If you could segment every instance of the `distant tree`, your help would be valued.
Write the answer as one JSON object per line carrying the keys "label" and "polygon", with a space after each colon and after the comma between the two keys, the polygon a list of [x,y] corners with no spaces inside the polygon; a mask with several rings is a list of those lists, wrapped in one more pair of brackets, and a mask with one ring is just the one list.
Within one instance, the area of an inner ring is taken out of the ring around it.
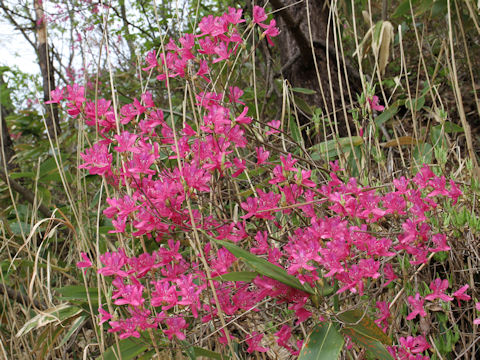
{"label": "distant tree", "polygon": [[[345,119],[349,117],[346,112],[341,110],[349,107],[356,99],[356,94],[362,91],[361,80],[357,70],[345,59],[341,55],[340,35],[335,35],[336,28],[333,23],[335,16],[331,15],[330,0],[314,0],[299,2],[295,0],[271,0],[270,3],[274,10],[279,10],[276,15],[277,23],[281,31],[277,41],[284,76],[292,86],[316,90],[315,94],[306,96],[309,104],[319,107],[332,123],[336,123],[340,132],[345,132]],[[339,39],[335,44],[335,38]]]}

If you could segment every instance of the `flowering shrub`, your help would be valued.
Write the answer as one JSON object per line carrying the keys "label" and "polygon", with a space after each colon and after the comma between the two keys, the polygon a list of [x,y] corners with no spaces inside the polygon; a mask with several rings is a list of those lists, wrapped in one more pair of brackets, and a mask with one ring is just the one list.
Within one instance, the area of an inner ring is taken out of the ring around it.
{"label": "flowering shrub", "polygon": [[[398,283],[407,263],[415,268],[427,263],[434,253],[450,250],[446,234],[435,228],[431,220],[447,198],[455,205],[462,193],[455,183],[435,174],[425,164],[413,179],[399,178],[390,186],[375,188],[359,185],[354,177],[344,182],[338,163],[332,163],[328,181],[320,181],[320,169],[306,167],[293,152],[280,152],[273,145],[282,134],[281,121],[271,120],[266,128],[253,122],[242,99],[243,91],[235,86],[222,86],[213,74],[221,74],[225,65],[232,66],[240,55],[248,31],[258,25],[269,44],[278,33],[274,19],[269,22],[263,8],[255,7],[252,22],[241,30],[242,10],[231,9],[221,17],[208,16],[199,22],[199,34],[186,34],[176,42],[172,38],[158,57],[155,50],[146,55],[146,72],[152,72],[170,91],[173,78],[188,83],[194,96],[191,115],[182,119],[157,107],[151,93],[146,91],[131,104],[123,105],[117,117],[109,99],[87,100],[83,87],[76,84],[52,91],[52,103],[64,102],[69,116],[81,116],[85,124],[98,130],[102,138],[82,154],[82,168],[105,179],[116,195],[108,197],[104,215],[112,220],[113,232],[119,235],[118,248],[100,255],[97,272],[113,287],[112,302],[99,308],[99,323],[109,323],[109,332],[118,334],[120,338],[140,337],[142,332],[152,329],[172,340],[185,340],[196,325],[209,324],[218,330],[218,342],[230,345],[232,341],[245,341],[246,352],[265,352],[269,350],[263,339],[265,329],[253,323],[239,337],[228,324],[246,314],[257,313],[268,300],[286,308],[289,315],[275,334],[277,345],[298,356],[303,342],[295,337],[294,325],[337,320],[331,309],[335,301],[377,294]],[[426,303],[450,304],[453,300],[470,301],[466,285],[449,295],[449,282],[439,278],[430,284],[431,293],[406,296],[409,310],[405,320],[410,321],[427,316]],[[400,359],[428,359],[427,351],[431,346],[423,335],[397,338],[397,344],[387,347],[392,357]],[[391,301],[377,301],[379,313],[375,322],[386,334],[391,333]],[[256,147],[249,138],[255,123],[257,133],[268,142]],[[83,253],[79,268],[88,269],[92,264],[87,254]],[[383,110],[375,96],[367,103],[373,110]],[[345,332],[348,341],[361,345],[353,333]],[[253,271],[245,272],[242,263],[246,263]],[[389,336],[377,336],[380,342]]]}

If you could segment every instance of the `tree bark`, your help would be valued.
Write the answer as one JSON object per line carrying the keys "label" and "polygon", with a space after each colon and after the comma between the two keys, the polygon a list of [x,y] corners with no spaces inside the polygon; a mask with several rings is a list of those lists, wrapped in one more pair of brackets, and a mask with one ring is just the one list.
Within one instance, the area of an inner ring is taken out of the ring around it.
{"label": "tree bark", "polygon": [[[39,63],[43,81],[44,102],[50,100],[50,92],[55,89],[54,70],[52,60],[48,53],[47,30],[43,4],[43,0],[34,0],[34,5],[36,20],[36,25],[37,51]],[[47,105],[46,118],[47,127],[50,137],[55,137],[55,132],[58,136],[60,132],[58,109],[57,104]]]}
{"label": "tree bark", "polygon": [[[275,15],[281,32],[276,41],[278,45],[282,64],[283,77],[287,79],[293,87],[299,87],[314,90],[316,94],[301,96],[311,105],[321,108],[324,114],[334,125],[333,129],[337,135],[348,135],[347,124],[349,116],[347,111],[356,97],[356,93],[361,92],[361,80],[357,70],[342,58],[338,40],[335,48],[334,35],[335,28],[332,24],[332,15],[329,23],[330,4],[329,0],[306,0],[299,3],[295,0],[269,0],[274,10],[281,10]],[[324,139],[311,139],[313,143]],[[307,121],[304,117],[303,121]]]}
{"label": "tree bark", "polygon": [[[1,119],[0,128],[1,135],[0,160],[0,169],[4,169],[6,163],[6,167],[8,171],[13,171],[17,168],[16,164],[12,161],[15,155],[15,151],[13,147],[13,143],[10,136],[6,121],[7,116],[12,112],[10,97],[8,93],[7,85],[4,81],[3,77],[3,73],[0,73],[0,115]],[[5,158],[2,156],[5,155]]]}

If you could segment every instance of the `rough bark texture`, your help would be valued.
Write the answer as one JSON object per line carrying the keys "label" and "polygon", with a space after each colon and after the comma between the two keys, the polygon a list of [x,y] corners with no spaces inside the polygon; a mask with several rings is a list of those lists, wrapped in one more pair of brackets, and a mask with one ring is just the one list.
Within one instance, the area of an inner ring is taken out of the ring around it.
{"label": "rough bark texture", "polygon": [[[334,41],[333,26],[329,25],[329,0],[312,0],[301,2],[295,5],[287,7],[299,1],[293,0],[271,0],[270,4],[276,10],[288,7],[275,14],[281,33],[275,41],[280,50],[280,54],[283,67],[283,76],[295,87],[307,88],[317,91],[314,95],[304,96],[305,100],[311,105],[322,108],[324,115],[328,114],[331,121],[337,120],[339,133],[346,135],[346,119],[342,107],[351,105],[351,98],[356,99],[356,93],[361,92],[361,81],[357,71],[348,63],[342,61],[339,48],[337,58]],[[320,80],[317,75],[311,47],[312,41],[315,52]],[[311,38],[309,32],[307,10],[307,5],[309,6]],[[345,77],[345,68],[348,75]],[[350,88],[350,97],[347,84]]]}
{"label": "rough bark texture", "polygon": [[[50,93],[55,87],[53,62],[52,61],[48,54],[47,31],[42,0],[34,0],[34,4],[36,19],[37,52],[43,81],[44,102],[50,100]],[[46,120],[49,134],[53,139],[56,130],[57,135],[60,134],[58,108],[57,104],[47,105]]]}
{"label": "rough bark texture", "polygon": [[[1,119],[0,127],[1,137],[1,145],[3,145],[3,149],[0,148],[0,169],[4,169],[4,165],[6,162],[8,171],[12,171],[16,169],[16,164],[12,160],[15,154],[15,151],[13,147],[13,143],[10,136],[6,122],[6,117],[10,114],[11,110],[11,103],[7,87],[3,79],[3,75],[4,74],[0,73],[0,101],[4,101],[0,103]],[[5,153],[5,160],[4,162],[3,155]]]}

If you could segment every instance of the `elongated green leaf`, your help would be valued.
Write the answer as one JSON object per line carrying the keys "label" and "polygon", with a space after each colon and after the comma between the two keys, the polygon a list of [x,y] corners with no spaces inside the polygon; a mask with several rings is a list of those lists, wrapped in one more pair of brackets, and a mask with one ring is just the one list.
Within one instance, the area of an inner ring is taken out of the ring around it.
{"label": "elongated green leaf", "polygon": [[331,140],[317,144],[309,148],[313,160],[319,160],[323,155],[328,154],[328,157],[331,158],[338,156],[337,143],[339,148],[345,153],[351,152],[351,145],[355,146],[359,146],[363,144],[363,139],[359,136],[352,136],[350,141],[350,137],[345,137]]}
{"label": "elongated green leaf", "polygon": [[339,333],[337,325],[330,322],[325,322],[314,327],[314,328],[307,338],[303,346],[298,359],[301,360],[333,360],[338,359],[344,344],[344,337]]}
{"label": "elongated green leaf", "polygon": [[295,87],[291,89],[294,92],[310,95],[314,94],[317,92],[315,91],[310,89],[304,88]]}
{"label": "elongated green leaf", "polygon": [[365,336],[361,333],[357,332],[354,328],[347,327],[342,329],[342,333],[349,336],[357,345],[365,349],[369,355],[375,359],[389,360],[393,360],[393,358],[381,342],[371,337]]}
{"label": "elongated green leaf", "polygon": [[71,325],[69,330],[65,335],[59,345],[59,347],[62,346],[68,342],[68,341],[71,337],[84,323],[87,317],[86,315],[82,315],[75,319]]}
{"label": "elongated green leaf", "polygon": [[256,270],[259,274],[267,276],[284,284],[310,294],[314,294],[313,290],[309,285],[303,286],[298,279],[293,276],[288,274],[285,269],[279,267],[271,263],[266,260],[255,255],[231,243],[220,240],[214,239],[214,241],[223,246],[238,258],[240,258],[246,262],[250,266]]}
{"label": "elongated green leaf", "polygon": [[82,309],[78,307],[65,304],[61,304],[45,311],[37,315],[25,323],[23,327],[22,327],[15,336],[20,337],[30,332],[31,330],[40,328],[54,322],[60,323],[66,320],[74,317],[81,313]]}
{"label": "elongated green leaf", "polygon": [[[464,131],[463,127],[460,126],[454,123],[449,121],[445,121],[443,125],[444,126],[444,131],[447,133],[463,133]],[[441,127],[442,125],[438,125],[434,127]]]}
{"label": "elongated green leaf", "polygon": [[297,96],[294,96],[294,101],[296,106],[302,111],[308,115],[312,116],[313,115],[313,111],[306,101],[305,101],[301,98]]}
{"label": "elongated green leaf", "polygon": [[202,348],[198,347],[193,347],[194,351],[194,352],[197,357],[200,356],[213,359],[222,360],[222,356],[219,353]]}
{"label": "elongated green leaf", "polygon": [[290,130],[292,138],[294,139],[296,143],[304,145],[303,144],[303,139],[296,119],[293,115],[290,120]]}
{"label": "elongated green leaf", "polygon": [[422,109],[425,103],[425,96],[422,96],[418,98],[405,101],[405,104],[406,108],[413,112],[416,111],[418,111]]}
{"label": "elongated green leaf", "polygon": [[13,172],[15,173],[10,173],[9,175],[11,179],[28,178],[33,178],[35,177],[35,173],[31,172]]}
{"label": "elongated green leaf", "polygon": [[432,162],[432,158],[434,153],[433,146],[428,143],[420,143],[415,147],[413,152],[413,156],[415,160],[417,165],[425,164],[423,163],[428,164]]}
{"label": "elongated green leaf", "polygon": [[213,280],[226,281],[237,281],[250,282],[257,277],[259,273],[257,272],[248,272],[244,271],[246,272],[234,272],[228,273],[214,277]]}
{"label": "elongated green leaf", "polygon": [[375,124],[378,126],[380,126],[392,118],[398,111],[398,106],[391,106],[387,109],[386,109],[379,115],[375,118]]}
{"label": "elongated green leaf", "polygon": [[[130,360],[135,358],[149,348],[149,345],[143,341],[139,339],[132,338],[129,338],[119,341],[119,348],[121,355],[121,360]],[[104,354],[98,357],[97,360],[119,360],[117,345],[113,344],[111,347],[106,350]]]}
{"label": "elongated green leaf", "polygon": [[377,340],[386,345],[391,345],[392,341],[390,337],[383,332],[371,318],[365,315],[363,311],[359,309],[348,311],[342,313],[337,316],[344,324],[346,328],[351,328],[358,333],[366,337]]}
{"label": "elongated green leaf", "polygon": [[[83,285],[75,285],[71,286],[68,286],[55,290],[61,294],[61,300],[68,300],[73,302],[75,301],[83,303],[88,303],[87,291]],[[88,294],[92,303],[93,307],[98,307],[98,288],[94,287],[88,289]]]}

